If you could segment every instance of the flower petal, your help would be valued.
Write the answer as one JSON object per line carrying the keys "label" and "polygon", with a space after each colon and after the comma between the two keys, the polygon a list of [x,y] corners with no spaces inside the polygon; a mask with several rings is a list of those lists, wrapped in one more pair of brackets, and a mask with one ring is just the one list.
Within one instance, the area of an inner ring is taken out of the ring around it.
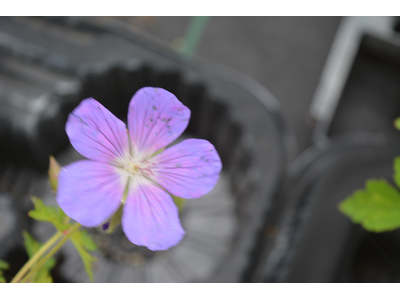
{"label": "flower petal", "polygon": [[171,93],[161,88],[145,87],[136,92],[132,98],[129,106],[128,117],[128,123],[129,131],[132,143],[138,151],[152,154],[158,150],[165,147],[179,137],[186,128],[190,118],[190,110],[185,106]]}
{"label": "flower petal", "polygon": [[114,160],[116,156],[121,156],[129,147],[128,137],[125,124],[117,118],[108,110],[97,101],[92,98],[84,99],[70,114],[66,126],[66,131],[72,145],[80,154],[88,158],[96,161],[107,162]]}
{"label": "flower petal", "polygon": [[62,168],[59,176],[58,189],[56,199],[62,210],[70,217],[86,227],[96,227],[101,225],[116,212],[120,205],[123,196],[124,188],[120,175],[113,169],[115,168],[105,163],[90,161],[77,161]]}
{"label": "flower petal", "polygon": [[172,194],[176,196],[188,199],[201,197],[213,189],[219,179],[219,175],[222,168],[222,164],[219,156],[213,145],[206,140],[196,139],[188,139],[164,151],[152,158],[152,162],[156,164],[151,169],[153,176],[151,179],[155,181]]}
{"label": "flower petal", "polygon": [[180,223],[178,210],[169,194],[148,180],[143,180],[132,189],[127,198],[125,206],[123,210],[122,223],[122,227],[128,239],[136,245],[145,246],[153,251],[166,250],[176,245],[183,237],[185,233]]}

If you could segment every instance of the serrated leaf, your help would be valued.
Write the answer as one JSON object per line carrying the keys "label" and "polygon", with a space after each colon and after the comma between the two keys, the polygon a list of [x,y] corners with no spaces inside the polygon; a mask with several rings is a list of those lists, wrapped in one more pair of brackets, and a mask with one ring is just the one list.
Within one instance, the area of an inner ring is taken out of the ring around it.
{"label": "serrated leaf", "polygon": [[29,258],[30,258],[39,250],[40,246],[39,242],[38,242],[27,232],[25,231],[21,234],[23,234],[24,241],[24,245],[27,252]]}
{"label": "serrated leaf", "polygon": [[[22,234],[23,234],[24,240],[24,245],[27,251],[28,257],[31,258],[40,248],[43,244],[35,240],[29,233],[24,231]],[[49,269],[53,267],[55,263],[55,260],[52,258],[47,261],[43,265],[45,269]]]}
{"label": "serrated leaf", "polygon": [[49,168],[48,172],[49,176],[49,182],[52,189],[55,193],[57,191],[58,183],[58,178],[61,168],[61,167],[53,156],[50,156],[49,161]]}
{"label": "serrated leaf", "polygon": [[64,221],[68,218],[62,210],[58,207],[49,206],[44,204],[41,199],[32,196],[31,199],[34,205],[35,209],[28,212],[29,216],[36,220],[41,221],[49,222],[53,224],[58,230],[62,231],[66,230],[72,226]]}
{"label": "serrated leaf", "polygon": [[88,251],[93,251],[97,249],[97,246],[93,241],[86,231],[77,231],[77,232],[73,234],[70,238],[71,242],[73,243],[79,254],[83,262],[86,271],[90,280],[93,281],[93,271],[92,273],[93,264],[96,260],[96,258],[91,255]]}
{"label": "serrated leaf", "polygon": [[400,227],[400,194],[398,190],[383,179],[378,180],[368,180],[365,189],[356,191],[342,202],[339,207],[344,214],[351,218],[354,223],[359,223],[367,230],[375,232],[382,232],[396,229]]}
{"label": "serrated leaf", "polygon": [[396,118],[393,124],[394,127],[398,130],[400,130],[400,117],[399,117],[397,118]]}
{"label": "serrated leaf", "polygon": [[[41,268],[41,269],[32,275],[30,282],[39,283],[51,283],[54,281],[53,280],[50,274],[50,270],[55,266],[56,262],[54,258],[51,258],[45,262]],[[30,258],[42,247],[42,243],[41,243],[37,241],[27,232],[23,232],[24,241],[24,245],[27,251],[28,257]]]}

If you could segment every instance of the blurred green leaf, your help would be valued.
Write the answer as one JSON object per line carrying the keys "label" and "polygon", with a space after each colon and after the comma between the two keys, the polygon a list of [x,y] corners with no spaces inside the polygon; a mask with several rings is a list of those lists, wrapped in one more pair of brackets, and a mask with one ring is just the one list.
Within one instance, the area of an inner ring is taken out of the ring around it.
{"label": "blurred green leaf", "polygon": [[0,283],[6,283],[6,281],[4,277],[3,276],[3,270],[5,270],[9,269],[9,264],[6,262],[2,260],[0,260]]}
{"label": "blurred green leaf", "polygon": [[[64,232],[64,231],[69,229],[74,225],[69,223],[69,219],[62,210],[58,207],[49,206],[44,204],[41,199],[32,196],[32,202],[34,203],[35,209],[30,211],[28,215],[36,220],[41,221],[50,222],[55,226],[57,230]],[[97,245],[93,241],[86,231],[78,231],[71,235],[70,239],[77,250],[84,264],[85,269],[91,281],[93,281],[93,271],[92,273],[93,264],[96,260],[89,252],[97,249]],[[38,246],[30,235],[26,233],[24,237],[26,236],[26,241],[25,245],[30,256],[34,254],[38,250]],[[34,279],[38,282],[39,280],[42,282],[50,282],[51,278],[48,274],[41,270],[35,275]],[[51,259],[44,264],[48,269],[52,266]]]}
{"label": "blurred green leaf", "polygon": [[44,221],[52,223],[56,228],[58,230],[62,231],[66,230],[71,227],[71,224],[68,224],[68,218],[62,210],[58,207],[49,206],[44,204],[41,199],[32,196],[31,199],[34,205],[35,209],[28,212],[29,216],[36,220],[40,221]]}
{"label": "blurred green leaf", "polygon": [[39,250],[40,246],[39,242],[36,241],[29,233],[24,231],[22,234],[23,234],[24,240],[24,245],[27,252],[29,258],[30,258]]}
{"label": "blurred green leaf", "polygon": [[38,271],[34,277],[31,282],[36,283],[53,283],[53,279],[50,274],[49,271],[45,270],[46,269],[42,269]]}
{"label": "blurred green leaf", "polygon": [[71,239],[71,241],[74,245],[78,252],[84,264],[84,266],[90,280],[93,281],[93,274],[92,270],[93,268],[93,264],[96,260],[96,258],[91,255],[88,251],[95,251],[97,248],[97,246],[91,238],[87,233],[86,231],[78,231],[72,235],[70,239]]}
{"label": "blurred green leaf", "polygon": [[397,118],[396,118],[393,124],[396,129],[399,130],[400,130],[400,117],[399,117]]}
{"label": "blurred green leaf", "polygon": [[397,187],[399,187],[400,189],[400,157],[396,157],[394,161],[394,174],[393,178],[395,183],[396,183]]}
{"label": "blurred green leaf", "polygon": [[[339,209],[346,215],[351,218],[354,223],[359,223],[367,230],[377,232],[387,231],[396,229],[400,227],[400,195],[399,190],[392,186],[386,180],[380,179],[382,180],[371,180],[367,181],[365,189],[357,191],[340,203]],[[396,157],[394,161],[394,172],[393,179],[398,188],[400,188],[400,157]],[[400,116],[393,121],[393,126],[400,131]]]}
{"label": "blurred green leaf", "polygon": [[[56,262],[55,258],[51,258],[45,262],[41,268],[41,269],[34,273],[32,277],[31,282],[38,283],[50,283],[54,282],[50,274],[50,270],[55,266]],[[30,258],[39,250],[42,245],[42,244],[37,241],[27,232],[23,232],[24,241],[24,245],[26,249],[29,258]]]}
{"label": "blurred green leaf", "polygon": [[340,204],[339,209],[355,223],[359,223],[367,230],[375,232],[379,232],[393,230],[400,227],[400,194],[398,190],[383,179],[378,180],[368,180],[366,183],[366,188],[362,190],[358,190],[348,197]]}
{"label": "blurred green leaf", "polygon": [[9,264],[6,262],[2,260],[0,260],[0,270],[7,270],[9,268]]}

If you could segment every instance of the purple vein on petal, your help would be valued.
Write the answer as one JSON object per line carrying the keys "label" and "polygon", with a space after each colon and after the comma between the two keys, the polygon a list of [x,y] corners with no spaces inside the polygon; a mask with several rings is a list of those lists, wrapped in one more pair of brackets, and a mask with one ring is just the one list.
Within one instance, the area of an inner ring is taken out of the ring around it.
{"label": "purple vein on petal", "polygon": [[[103,110],[99,110],[102,115],[104,119],[104,120],[107,124],[113,135],[113,136],[120,147],[117,147],[114,143],[114,142],[110,140],[108,136],[104,134],[104,132],[99,128],[97,123],[92,119],[91,115],[89,115],[89,117],[93,123],[93,124],[99,133],[103,135],[106,140],[112,145],[117,153],[121,156],[123,155],[123,149],[120,145],[119,139],[118,139],[117,135],[115,135],[114,131],[110,125],[107,119],[104,115],[104,111]],[[110,150],[110,151],[115,155],[115,152],[114,152]],[[114,125],[116,125],[115,122]]]}
{"label": "purple vein on petal", "polygon": [[[109,124],[109,122],[105,116],[103,110],[101,110],[101,112],[106,122],[114,137],[115,137],[118,144],[118,147],[116,147],[112,141],[110,141],[108,137],[103,134],[105,133],[101,132],[105,138],[109,141],[111,145],[113,145],[115,149],[119,154],[121,156],[123,155],[122,151],[124,148],[120,143],[119,138],[118,140],[117,136],[114,131],[113,127]],[[117,124],[115,124],[115,121],[113,121],[115,126],[117,126]]]}
{"label": "purple vein on petal", "polygon": [[126,125],[98,102],[91,97],[82,101],[69,116],[66,126],[66,130],[72,144],[76,150],[84,156],[95,161],[109,162],[115,159],[115,157],[120,157],[127,151],[129,144],[126,132]]}
{"label": "purple vein on petal", "polygon": [[129,106],[128,119],[128,127],[132,142],[136,146],[139,151],[153,153],[160,149],[165,147],[176,139],[184,130],[187,126],[190,116],[190,110],[177,100],[174,95],[165,90],[158,88],[156,93],[154,88],[141,88],[132,98]]}
{"label": "purple vein on petal", "polygon": [[212,144],[205,140],[195,139],[189,139],[169,148],[152,158],[152,160],[155,164],[151,169],[153,173],[152,179],[173,195],[184,198],[198,198],[212,190],[218,180],[222,165],[218,154]]}
{"label": "purple vein on petal", "polygon": [[165,250],[177,244],[182,239],[184,232],[180,224],[177,207],[174,204],[170,195],[159,187],[147,180],[130,190],[123,212],[122,223],[123,229],[129,240],[135,244],[145,246],[154,251],[159,250]]}
{"label": "purple vein on petal", "polygon": [[59,184],[56,198],[59,205],[67,215],[81,224],[87,227],[97,227],[104,223],[118,208],[122,200],[124,185],[119,174],[116,172],[115,168],[105,163],[86,160],[72,163],[61,170],[59,177]]}

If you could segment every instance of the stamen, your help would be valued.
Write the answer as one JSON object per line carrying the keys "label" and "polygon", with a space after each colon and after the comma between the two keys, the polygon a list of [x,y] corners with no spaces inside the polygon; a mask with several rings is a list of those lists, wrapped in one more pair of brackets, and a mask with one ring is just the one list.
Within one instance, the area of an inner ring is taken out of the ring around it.
{"label": "stamen", "polygon": [[146,156],[137,157],[133,158],[129,153],[124,153],[126,154],[122,157],[118,158],[117,162],[116,160],[116,165],[125,172],[129,174],[125,175],[132,176],[139,176],[148,177],[154,175],[151,169],[151,167],[156,164],[155,163],[148,160],[147,160]]}

